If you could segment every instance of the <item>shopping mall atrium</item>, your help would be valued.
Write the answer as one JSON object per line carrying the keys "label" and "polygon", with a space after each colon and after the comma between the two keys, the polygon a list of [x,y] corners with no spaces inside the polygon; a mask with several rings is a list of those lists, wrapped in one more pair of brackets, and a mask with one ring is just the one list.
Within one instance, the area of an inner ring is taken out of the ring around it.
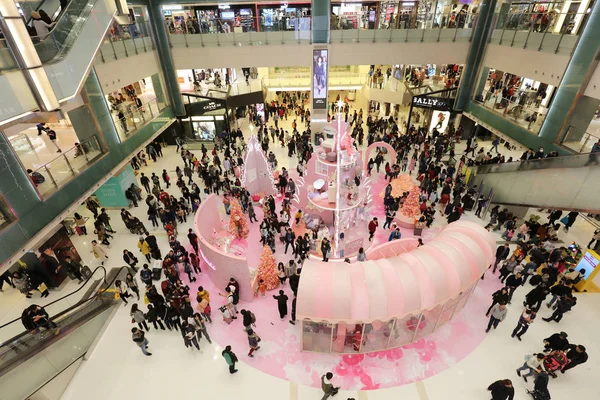
{"label": "shopping mall atrium", "polygon": [[175,398],[287,400],[349,399],[372,400],[501,400],[598,399],[594,381],[600,370],[600,311],[600,5],[594,0],[419,0],[403,1],[145,0],[0,0],[0,400],[162,399]]}

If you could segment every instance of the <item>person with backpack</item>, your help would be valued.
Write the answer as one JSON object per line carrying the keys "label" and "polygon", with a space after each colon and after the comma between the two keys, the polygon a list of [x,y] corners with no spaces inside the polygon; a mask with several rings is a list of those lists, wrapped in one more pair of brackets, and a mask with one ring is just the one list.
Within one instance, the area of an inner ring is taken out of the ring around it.
{"label": "person with backpack", "polygon": [[338,392],[340,388],[338,387],[334,387],[331,381],[333,379],[333,375],[331,372],[327,372],[327,373],[321,376],[321,387],[323,391],[324,395],[321,400],[325,400],[332,396],[335,396]]}
{"label": "person with backpack", "polygon": [[237,362],[238,362],[238,358],[232,350],[231,346],[229,345],[228,344],[222,352],[222,355],[229,367],[229,371],[231,375],[235,373],[239,371],[235,368],[236,361]]}
{"label": "person with backpack", "polygon": [[132,339],[135,344],[139,346],[143,354],[147,356],[151,356],[153,354],[149,352],[148,351],[147,347],[149,343],[149,342],[145,337],[145,333],[141,330],[137,328],[133,327],[131,331],[132,333]]}
{"label": "person with backpack", "polygon": [[262,339],[251,329],[246,329],[247,337],[250,349],[248,355],[250,357],[254,357],[253,354],[256,351],[260,349],[259,343]]}
{"label": "person with backpack", "polygon": [[160,179],[153,171],[150,179],[152,180],[153,184],[157,186],[162,193],[162,189],[160,185]]}

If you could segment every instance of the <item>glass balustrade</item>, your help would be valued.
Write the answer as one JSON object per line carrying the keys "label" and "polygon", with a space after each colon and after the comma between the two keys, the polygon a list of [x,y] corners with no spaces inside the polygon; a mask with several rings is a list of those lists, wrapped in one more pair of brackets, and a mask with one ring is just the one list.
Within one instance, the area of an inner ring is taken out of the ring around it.
{"label": "glass balustrade", "polygon": [[61,153],[56,158],[33,171],[29,173],[39,193],[43,197],[48,197],[74,177],[94,163],[103,153],[99,143],[98,138],[94,136],[67,150],[63,149]]}
{"label": "glass balustrade", "polygon": [[490,43],[533,50],[552,52],[559,54],[570,54],[574,49],[578,35],[582,29],[587,18],[588,13],[562,13],[553,11],[544,13],[521,13],[495,14],[494,29],[490,37]]}
{"label": "glass balustrade", "polygon": [[[579,129],[572,126],[569,126],[565,135],[561,141],[562,145],[578,153],[589,153],[593,151],[597,151],[600,147],[600,133],[591,133],[585,130]],[[597,147],[594,149],[594,144]]]}
{"label": "glass balustrade", "polygon": [[[445,42],[470,41],[477,16],[473,14],[456,15],[447,13],[415,14],[405,14],[391,17],[390,22],[376,30],[374,24],[363,23],[368,14],[345,14],[340,17],[332,16],[330,38],[330,43],[359,42]],[[202,21],[198,24],[191,20],[182,22],[170,20],[165,21],[171,47],[210,46],[234,46],[280,44],[311,44],[311,17],[300,18],[291,18],[284,23],[273,23],[269,26],[264,26],[264,21],[260,17],[257,28],[256,22],[242,26],[236,20],[213,19]]]}
{"label": "glass balustrade", "polygon": [[141,107],[137,107],[135,103],[130,101],[124,103],[111,105],[111,115],[115,124],[116,129],[121,142],[125,141],[141,128],[148,122],[158,116],[161,111],[165,108],[167,104],[160,102],[155,98],[143,104]]}
{"label": "glass balustrade", "polygon": [[99,50],[97,60],[103,62],[107,62],[116,60],[147,52],[154,50],[154,45],[152,41],[150,23],[142,21],[137,21],[133,24],[121,25],[114,21]]}
{"label": "glass balustrade", "polygon": [[475,100],[476,102],[509,120],[523,127],[537,135],[540,130],[547,113],[547,108],[537,105],[536,102],[527,102],[525,96],[519,99],[518,96],[508,97],[503,97],[500,91],[492,92],[488,90],[484,90],[480,95],[476,96]]}

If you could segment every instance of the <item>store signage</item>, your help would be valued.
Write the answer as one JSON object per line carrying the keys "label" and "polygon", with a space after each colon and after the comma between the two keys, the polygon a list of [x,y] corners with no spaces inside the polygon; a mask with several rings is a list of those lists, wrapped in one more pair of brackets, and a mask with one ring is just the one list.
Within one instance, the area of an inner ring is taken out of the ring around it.
{"label": "store signage", "polygon": [[446,98],[442,98],[426,96],[414,96],[412,100],[412,106],[417,107],[428,108],[438,110],[451,110],[452,106],[453,99]]}
{"label": "store signage", "polygon": [[327,110],[328,79],[328,49],[313,49],[313,60],[312,80],[313,88],[312,92],[313,100],[313,109]]}
{"label": "store signage", "polygon": [[217,109],[222,108],[222,104],[215,102],[217,101],[210,101],[204,104],[202,104],[202,111],[205,112],[213,111]]}

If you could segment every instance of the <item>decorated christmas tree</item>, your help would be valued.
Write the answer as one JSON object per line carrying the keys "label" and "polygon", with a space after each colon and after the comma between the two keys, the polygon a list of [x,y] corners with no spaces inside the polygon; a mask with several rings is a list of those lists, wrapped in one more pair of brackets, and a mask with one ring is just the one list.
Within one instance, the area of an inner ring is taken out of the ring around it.
{"label": "decorated christmas tree", "polygon": [[274,256],[269,246],[265,245],[262,253],[260,259],[258,270],[258,280],[263,280],[267,290],[272,290],[278,287],[279,283],[278,274],[276,268],[276,261]]}
{"label": "decorated christmas tree", "polygon": [[236,237],[242,239],[247,239],[249,230],[247,218],[242,209],[239,203],[236,199],[232,199],[230,203],[231,205],[230,221],[229,226],[230,232]]}
{"label": "decorated christmas tree", "polygon": [[420,211],[420,204],[419,202],[420,188],[416,185],[410,192],[405,201],[401,210],[401,214],[408,217],[415,218],[419,216],[421,212]]}

